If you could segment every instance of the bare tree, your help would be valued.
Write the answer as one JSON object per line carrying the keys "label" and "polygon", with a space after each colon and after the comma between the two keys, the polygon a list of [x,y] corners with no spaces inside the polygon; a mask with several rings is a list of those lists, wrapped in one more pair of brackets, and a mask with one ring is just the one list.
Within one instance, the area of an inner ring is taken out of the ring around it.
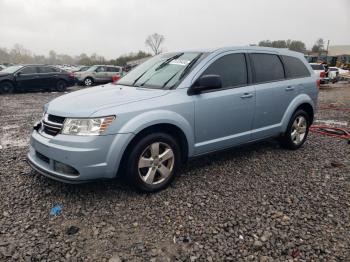
{"label": "bare tree", "polygon": [[161,44],[163,43],[165,39],[164,37],[165,36],[155,33],[151,35],[150,35],[146,38],[145,43],[148,47],[149,46],[156,56],[162,52],[161,48]]}

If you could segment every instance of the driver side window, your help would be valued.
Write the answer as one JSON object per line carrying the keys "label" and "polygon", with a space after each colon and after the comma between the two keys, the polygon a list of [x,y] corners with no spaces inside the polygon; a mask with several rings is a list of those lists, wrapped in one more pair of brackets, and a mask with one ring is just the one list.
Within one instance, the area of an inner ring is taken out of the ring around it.
{"label": "driver side window", "polygon": [[242,86],[247,84],[247,69],[245,55],[241,53],[236,53],[234,54],[229,54],[219,58],[215,61],[206,69],[202,75],[220,75],[222,82],[222,88],[229,88]]}
{"label": "driver side window", "polygon": [[21,73],[22,74],[36,74],[37,72],[36,67],[28,66],[30,67],[26,67],[24,68],[20,71]]}
{"label": "driver side window", "polygon": [[101,66],[97,68],[96,71],[97,72],[105,72],[106,70],[106,68],[102,66]]}

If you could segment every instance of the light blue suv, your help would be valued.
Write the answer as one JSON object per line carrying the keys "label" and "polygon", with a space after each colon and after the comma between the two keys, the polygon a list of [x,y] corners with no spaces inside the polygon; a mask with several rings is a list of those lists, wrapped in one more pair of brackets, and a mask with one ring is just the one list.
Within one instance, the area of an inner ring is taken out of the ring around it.
{"label": "light blue suv", "polygon": [[302,54],[282,49],[253,47],[232,47],[213,50],[167,53],[156,56],[143,63],[119,80],[118,85],[111,84],[78,91],[57,98],[45,105],[43,119],[34,126],[28,156],[29,164],[41,174],[60,181],[74,183],[89,181],[96,179],[124,176],[137,188],[143,191],[152,192],[165,188],[174,178],[180,164],[189,158],[248,143],[273,137],[278,138],[282,146],[291,149],[297,149],[305,142],[309,127],[313,121],[318,93],[317,79]]}

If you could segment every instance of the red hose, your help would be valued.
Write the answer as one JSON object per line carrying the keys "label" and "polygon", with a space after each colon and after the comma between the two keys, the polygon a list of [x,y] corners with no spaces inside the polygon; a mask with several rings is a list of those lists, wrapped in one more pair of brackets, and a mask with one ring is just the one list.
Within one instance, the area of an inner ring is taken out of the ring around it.
{"label": "red hose", "polygon": [[309,129],[310,132],[318,133],[319,134],[328,136],[335,137],[342,139],[350,140],[350,133],[344,129],[340,128],[338,128],[326,125],[311,125]]}

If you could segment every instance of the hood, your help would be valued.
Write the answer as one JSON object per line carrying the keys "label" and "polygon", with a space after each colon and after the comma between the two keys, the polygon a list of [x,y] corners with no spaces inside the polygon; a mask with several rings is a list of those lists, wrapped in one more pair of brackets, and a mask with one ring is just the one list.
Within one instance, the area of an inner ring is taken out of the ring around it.
{"label": "hood", "polygon": [[140,88],[124,86],[120,85],[109,84],[73,92],[59,97],[51,101],[45,107],[46,111],[50,114],[66,117],[88,117],[97,111],[111,107],[114,107],[149,99],[165,95],[170,91],[164,90]]}
{"label": "hood", "polygon": [[0,71],[0,77],[8,76],[9,74],[10,73]]}

